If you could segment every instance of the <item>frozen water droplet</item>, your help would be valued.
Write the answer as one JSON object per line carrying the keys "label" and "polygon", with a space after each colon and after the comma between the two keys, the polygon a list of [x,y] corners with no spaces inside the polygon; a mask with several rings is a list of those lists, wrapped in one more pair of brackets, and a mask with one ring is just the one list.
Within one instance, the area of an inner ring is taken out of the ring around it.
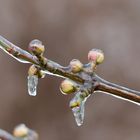
{"label": "frozen water droplet", "polygon": [[70,105],[70,106],[72,109],[73,114],[75,118],[75,120],[78,126],[81,126],[83,124],[85,111],[85,103],[88,98],[90,95],[90,94],[86,96],[85,95],[84,91],[83,93],[81,92],[77,92],[77,93],[73,99],[71,100]]}
{"label": "frozen water droplet", "polygon": [[82,101],[80,105],[81,106],[79,106],[72,108],[72,111],[74,115],[75,119],[76,122],[78,126],[81,126],[83,124],[84,118],[85,105],[85,101]]}
{"label": "frozen water droplet", "polygon": [[30,96],[36,96],[37,94],[37,89],[38,81],[38,77],[34,75],[30,76],[28,76],[28,92]]}

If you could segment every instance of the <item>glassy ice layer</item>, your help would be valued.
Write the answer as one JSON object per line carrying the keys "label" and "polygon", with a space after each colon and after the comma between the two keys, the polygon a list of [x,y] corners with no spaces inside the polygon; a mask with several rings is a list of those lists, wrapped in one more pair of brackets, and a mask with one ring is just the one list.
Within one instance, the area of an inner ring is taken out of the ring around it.
{"label": "glassy ice layer", "polygon": [[32,76],[28,76],[28,92],[30,96],[36,96],[37,94],[37,89],[38,81],[38,77],[34,75]]}
{"label": "glassy ice layer", "polygon": [[85,102],[86,101],[82,101],[82,104],[81,102],[80,106],[72,108],[72,111],[75,118],[75,120],[78,126],[81,126],[83,124],[84,118]]}

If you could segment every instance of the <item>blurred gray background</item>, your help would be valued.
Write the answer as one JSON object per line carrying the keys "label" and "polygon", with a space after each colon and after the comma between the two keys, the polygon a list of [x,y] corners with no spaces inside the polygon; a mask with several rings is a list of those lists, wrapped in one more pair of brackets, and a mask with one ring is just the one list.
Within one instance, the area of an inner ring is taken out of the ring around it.
{"label": "blurred gray background", "polygon": [[[18,0],[0,0],[0,34],[15,44],[26,50],[28,45],[31,40],[36,38],[42,40],[46,48],[46,57],[56,61],[63,65],[67,65],[71,59],[75,58],[80,59],[83,63],[87,63],[87,54],[90,49],[95,48],[102,49],[105,53],[105,62],[98,69],[97,73],[105,79],[133,89],[140,90],[140,74],[139,76],[140,68],[140,0],[26,0],[22,1]],[[31,128],[37,131],[40,136],[40,140],[70,140],[74,139],[79,140],[136,140],[140,139],[140,108],[136,105],[101,93],[93,95],[87,102],[86,107],[86,113],[84,125],[78,128],[75,123],[74,118],[68,106],[70,99],[74,96],[65,96],[60,93],[59,89],[59,85],[62,79],[50,76],[48,76],[39,82],[38,93],[37,97],[30,97],[27,92],[27,73],[29,65],[22,64],[13,59],[3,52],[1,50],[0,53],[0,128],[10,131],[11,133],[14,126],[20,123],[24,123]]]}

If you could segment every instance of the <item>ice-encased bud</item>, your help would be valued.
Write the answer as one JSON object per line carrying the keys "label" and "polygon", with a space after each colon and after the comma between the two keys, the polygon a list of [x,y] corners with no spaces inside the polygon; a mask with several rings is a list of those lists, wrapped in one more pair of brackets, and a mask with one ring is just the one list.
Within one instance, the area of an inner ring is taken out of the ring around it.
{"label": "ice-encased bud", "polygon": [[98,65],[99,64],[101,64],[104,60],[104,54],[102,50],[98,49],[91,49],[93,50],[89,51],[88,56],[88,60],[91,62],[93,62]]}
{"label": "ice-encased bud", "polygon": [[74,73],[80,72],[82,70],[83,66],[83,65],[79,60],[75,59],[73,59],[70,63],[71,71]]}
{"label": "ice-encased bud", "polygon": [[28,134],[29,129],[23,124],[18,125],[15,129],[14,128],[13,134],[15,137],[19,137],[19,138],[27,136]]}
{"label": "ice-encased bud", "polygon": [[36,39],[34,40],[32,40],[29,44],[28,48],[29,52],[35,55],[39,55],[38,56],[43,54],[45,50],[45,48],[41,41]]}
{"label": "ice-encased bud", "polygon": [[60,91],[65,95],[67,95],[75,92],[76,90],[75,83],[72,81],[68,79],[66,79],[63,81],[62,82],[60,86]]}

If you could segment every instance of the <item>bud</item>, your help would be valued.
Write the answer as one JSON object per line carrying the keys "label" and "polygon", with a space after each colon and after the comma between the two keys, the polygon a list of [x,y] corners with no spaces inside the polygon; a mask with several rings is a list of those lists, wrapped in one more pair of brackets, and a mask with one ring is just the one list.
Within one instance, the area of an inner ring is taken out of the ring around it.
{"label": "bud", "polygon": [[36,40],[32,40],[29,44],[28,50],[33,54],[38,56],[43,54],[45,50],[44,44],[43,46],[42,43],[40,40],[34,39]]}
{"label": "bud", "polygon": [[81,71],[83,67],[83,65],[79,60],[75,59],[74,59],[70,62],[70,66],[73,73],[76,73]]}
{"label": "bud", "polygon": [[88,56],[88,60],[97,64],[97,65],[102,63],[104,59],[104,54],[102,50],[96,49],[91,49],[93,50],[89,51]]}
{"label": "bud", "polygon": [[70,80],[67,79],[65,80],[61,83],[60,88],[61,92],[66,95],[73,93],[76,91],[76,87],[74,86],[74,82]]}
{"label": "bud", "polygon": [[14,128],[13,135],[16,137],[24,137],[28,135],[28,133],[29,129],[23,124],[18,125],[15,129]]}
{"label": "bud", "polygon": [[33,76],[33,75],[37,75],[38,71],[38,69],[35,65],[31,65],[29,68],[28,73],[28,75]]}
{"label": "bud", "polygon": [[31,65],[28,71],[28,75],[31,76],[35,75],[39,78],[44,78],[46,74],[41,70],[39,70],[39,68],[34,65]]}
{"label": "bud", "polygon": [[76,101],[74,102],[70,102],[70,108],[72,108],[79,107],[81,103],[80,101]]}
{"label": "bud", "polygon": [[45,73],[41,70],[39,70],[38,73],[38,78],[44,78],[46,74],[47,73]]}

